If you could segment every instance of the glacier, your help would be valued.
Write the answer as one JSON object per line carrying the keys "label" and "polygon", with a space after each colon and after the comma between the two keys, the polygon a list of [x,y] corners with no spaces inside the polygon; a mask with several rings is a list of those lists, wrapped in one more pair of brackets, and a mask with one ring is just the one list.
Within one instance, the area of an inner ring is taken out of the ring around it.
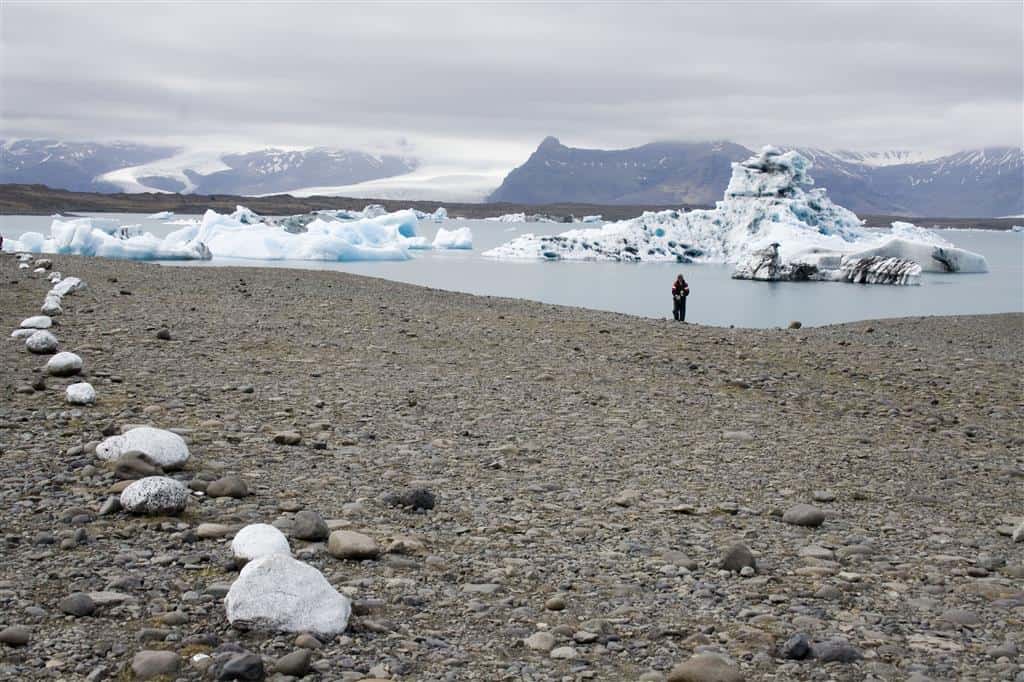
{"label": "glacier", "polygon": [[734,276],[738,279],[844,281],[868,283],[916,284],[922,270],[932,272],[986,272],[987,264],[983,256],[959,249],[933,232],[904,222],[895,222],[888,233],[867,229],[854,213],[829,201],[824,188],[813,188],[809,160],[796,151],[783,152],[769,145],[744,162],[732,163],[732,176],[723,198],[712,210],[646,212],[638,218],[568,231],[552,236],[526,234],[481,254],[488,258],[640,262],[648,261],[729,263],[737,266]]}

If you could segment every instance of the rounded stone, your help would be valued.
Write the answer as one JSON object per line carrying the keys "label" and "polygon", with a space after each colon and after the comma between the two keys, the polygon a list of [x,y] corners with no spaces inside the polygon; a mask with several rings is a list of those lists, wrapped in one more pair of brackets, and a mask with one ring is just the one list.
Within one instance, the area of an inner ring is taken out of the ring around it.
{"label": "rounded stone", "polygon": [[31,638],[31,633],[27,628],[18,626],[10,626],[0,630],[0,642],[13,647],[18,647],[27,645]]}
{"label": "rounded stone", "polygon": [[555,642],[555,638],[550,632],[540,631],[531,635],[524,640],[524,644],[531,650],[543,652],[549,652],[554,648]]}
{"label": "rounded stone", "polygon": [[80,373],[83,368],[83,361],[80,356],[70,352],[63,351],[55,354],[46,362],[45,371],[49,374],[55,376],[71,376]]}
{"label": "rounded stone", "polygon": [[120,501],[123,508],[129,512],[139,514],[176,514],[184,511],[189,495],[189,489],[183,484],[171,478],[162,476],[150,476],[136,481],[125,488],[121,494]]}
{"label": "rounded stone", "polygon": [[231,550],[236,561],[246,562],[276,553],[291,554],[290,547],[287,539],[281,531],[272,525],[259,523],[246,526],[235,535],[231,544]]}
{"label": "rounded stone", "polygon": [[563,646],[553,649],[550,653],[550,657],[553,659],[570,660],[578,658],[578,653],[576,649],[570,646]]}
{"label": "rounded stone", "polygon": [[737,543],[728,548],[725,553],[722,560],[722,568],[726,570],[738,573],[745,568],[750,568],[756,571],[756,560],[750,549],[741,543]]}
{"label": "rounded stone", "polygon": [[788,524],[806,527],[817,527],[821,525],[826,518],[824,512],[811,505],[805,504],[797,504],[784,513],[782,520]]}
{"label": "rounded stone", "polygon": [[57,338],[50,332],[43,330],[38,330],[28,337],[25,343],[27,349],[31,352],[37,354],[52,354],[57,351],[59,344]]}
{"label": "rounded stone", "polygon": [[22,328],[43,329],[49,329],[53,323],[51,317],[44,315],[39,315],[27,318],[22,321],[19,326]]}
{"label": "rounded stone", "polygon": [[179,655],[173,651],[151,650],[146,650],[136,653],[132,660],[131,669],[136,679],[145,680],[164,675],[172,675],[178,672],[181,662]]}
{"label": "rounded stone", "polygon": [[278,673],[295,677],[303,677],[309,672],[313,655],[311,649],[301,648],[286,655],[277,660],[274,667],[274,671]]}
{"label": "rounded stone", "polygon": [[250,561],[241,571],[225,598],[225,606],[229,622],[238,629],[267,630],[276,632],[307,633],[332,637],[346,629],[351,612],[351,601],[336,591],[317,569],[282,553],[273,553]]}
{"label": "rounded stone", "polygon": [[96,605],[92,598],[87,594],[82,592],[77,592],[71,594],[60,601],[58,607],[63,613],[77,617],[83,617],[91,615],[96,610]]}
{"label": "rounded stone", "polygon": [[96,456],[103,460],[115,461],[128,451],[136,451],[146,454],[152,462],[166,469],[176,469],[182,467],[190,457],[188,446],[180,436],[170,431],[149,427],[136,427],[122,434],[109,437],[96,447]]}
{"label": "rounded stone", "polygon": [[87,382],[81,382],[69,385],[66,389],[66,403],[74,405],[91,405],[95,403],[97,398],[95,390],[91,384]]}
{"label": "rounded stone", "polygon": [[206,493],[210,498],[223,497],[242,498],[250,494],[246,483],[241,477],[232,475],[218,479],[209,483],[206,489]]}
{"label": "rounded stone", "polygon": [[290,532],[291,536],[298,539],[310,541],[320,541],[328,538],[329,530],[327,524],[320,514],[314,511],[304,510],[295,514],[291,531]]}
{"label": "rounded stone", "polygon": [[732,663],[720,656],[713,654],[696,654],[686,661],[674,667],[667,676],[667,682],[743,682],[744,677],[739,669]]}
{"label": "rounded stone", "polygon": [[329,537],[327,549],[328,553],[337,558],[349,560],[359,560],[374,559],[381,553],[377,542],[368,536],[354,531],[339,530],[331,533]]}

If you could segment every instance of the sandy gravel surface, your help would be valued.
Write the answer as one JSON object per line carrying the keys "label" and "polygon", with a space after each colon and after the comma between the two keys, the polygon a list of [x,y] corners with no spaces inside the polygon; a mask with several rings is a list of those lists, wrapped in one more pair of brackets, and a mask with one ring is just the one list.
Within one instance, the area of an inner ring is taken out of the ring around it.
{"label": "sandy gravel surface", "polygon": [[[269,677],[277,659],[311,645],[310,679],[485,680],[865,680],[1024,680],[1024,545],[1010,538],[1024,515],[1024,315],[891,320],[800,330],[722,329],[439,291],[339,273],[245,268],[182,268],[57,256],[53,269],[85,279],[89,288],[67,297],[53,330],[62,348],[80,354],[99,401],[92,408],[66,406],[63,387],[81,378],[40,377],[46,357],[28,353],[22,340],[0,340],[0,632],[0,642],[28,634],[25,647],[0,643],[0,679],[128,679],[138,651],[169,650],[181,656],[168,679],[197,680],[224,673],[208,663],[244,649],[261,657]],[[376,540],[381,552],[374,560],[345,561],[328,554],[325,543],[291,539],[292,551],[354,600],[355,613],[345,634],[325,642],[231,628],[222,596],[237,575],[229,548],[231,533],[249,522],[273,523],[290,535],[300,510],[318,512],[332,529],[356,530]],[[98,513],[119,479],[92,454],[96,441],[137,423],[173,429],[186,436],[193,458],[176,477],[195,491],[180,517],[144,517]],[[37,311],[50,284],[0,258],[0,326],[5,336]],[[413,512],[390,504],[389,493],[427,487],[437,498],[433,510]],[[201,495],[210,480],[239,475],[252,494],[240,499]],[[88,616],[68,615],[61,601],[74,592],[108,593]],[[221,524],[221,537],[199,537],[199,524]],[[274,443],[283,432],[299,433],[298,445]]]}

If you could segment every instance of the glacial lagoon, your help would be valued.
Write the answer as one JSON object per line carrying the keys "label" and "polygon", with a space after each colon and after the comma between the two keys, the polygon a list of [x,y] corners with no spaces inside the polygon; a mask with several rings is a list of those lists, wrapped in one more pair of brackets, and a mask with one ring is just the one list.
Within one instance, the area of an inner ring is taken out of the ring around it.
{"label": "glacial lagoon", "polygon": [[[165,266],[214,267],[226,266],[277,267],[341,271],[442,289],[496,297],[520,298],[656,318],[671,317],[670,285],[676,274],[682,272],[690,283],[692,293],[688,302],[688,321],[715,326],[778,327],[797,319],[805,325],[821,325],[877,318],[1024,312],[1024,233],[942,229],[941,235],[957,246],[986,256],[989,273],[944,275],[923,273],[920,286],[873,286],[820,282],[752,282],[731,279],[732,265],[706,264],[514,261],[495,261],[479,254],[524,233],[555,234],[571,226],[551,223],[499,223],[494,221],[453,219],[440,223],[420,221],[419,233],[431,241],[438,228],[470,227],[475,247],[469,251],[417,251],[409,261],[326,262],[322,261],[260,261],[218,258],[208,261],[165,262]],[[49,233],[50,216],[7,216],[0,216],[0,234],[13,239],[27,231]],[[80,213],[84,216],[116,219],[162,237],[179,227],[140,214]]]}

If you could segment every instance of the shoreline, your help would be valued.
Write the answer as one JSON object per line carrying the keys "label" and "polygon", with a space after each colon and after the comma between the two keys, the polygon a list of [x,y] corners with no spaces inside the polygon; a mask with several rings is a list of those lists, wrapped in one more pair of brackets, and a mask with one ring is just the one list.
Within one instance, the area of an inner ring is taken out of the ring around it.
{"label": "shoreline", "polygon": [[[202,679],[188,658],[235,642],[271,662],[296,649],[294,635],[236,631],[227,622],[220,596],[236,577],[226,538],[197,537],[198,524],[274,523],[290,535],[298,509],[317,511],[335,528],[364,532],[383,548],[376,560],[336,560],[321,543],[291,539],[292,551],[356,601],[349,630],[313,651],[313,668],[325,679],[666,679],[671,668],[699,651],[716,650],[748,679],[905,678],[918,671],[939,677],[1012,678],[1019,659],[998,654],[1019,632],[1024,604],[1024,552],[1005,532],[1024,516],[1023,313],[875,320],[792,330],[709,327],[529,301],[469,295],[334,271],[255,267],[160,268],[149,263],[54,255],[54,269],[84,279],[88,288],[67,298],[54,330],[63,349],[80,353],[99,402],[80,410],[63,404],[64,379],[48,377],[42,390],[28,389],[45,360],[8,338],[0,349],[0,451],[5,550],[0,557],[0,594],[11,606],[0,623],[32,630],[27,648],[0,648],[0,670],[27,679],[121,674],[141,649],[165,649],[182,655],[181,679]],[[140,422],[183,432],[194,457],[177,477],[190,483],[238,474],[253,493],[241,499],[194,496],[183,516],[154,518],[97,514],[116,479],[87,445]],[[6,333],[37,311],[49,284],[26,274],[7,253],[0,260],[0,316]],[[779,647],[799,632],[815,643],[845,641],[849,662],[786,659]],[[74,590],[124,594],[85,619],[61,615],[57,603]],[[434,510],[413,514],[387,504],[388,494],[415,484],[438,495]],[[722,566],[723,557],[737,541],[748,547],[757,565],[742,575]],[[783,521],[783,514],[803,502],[825,516],[818,528]],[[298,446],[273,442],[285,430],[301,434]]]}

